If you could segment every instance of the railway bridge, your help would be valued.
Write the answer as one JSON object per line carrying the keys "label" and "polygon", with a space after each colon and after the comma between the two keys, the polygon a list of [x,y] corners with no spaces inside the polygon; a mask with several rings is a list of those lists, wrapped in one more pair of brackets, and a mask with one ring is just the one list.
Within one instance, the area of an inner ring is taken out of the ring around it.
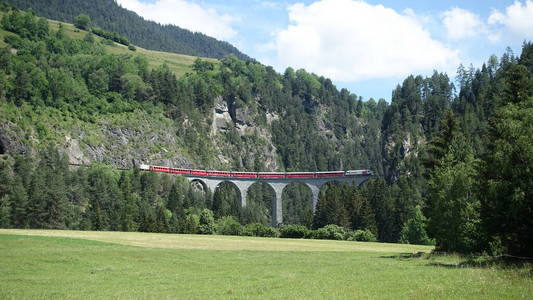
{"label": "railway bridge", "polygon": [[246,172],[218,171],[198,170],[175,168],[156,166],[141,165],[139,169],[149,171],[183,175],[191,182],[199,182],[205,189],[209,189],[214,193],[215,189],[223,182],[231,182],[237,187],[240,193],[242,207],[246,207],[246,198],[248,190],[253,183],[262,182],[267,184],[275,191],[275,197],[272,202],[272,224],[275,226],[283,222],[282,207],[282,194],[285,187],[290,183],[297,182],[304,184],[309,187],[312,193],[312,207],[314,213],[318,200],[319,192],[322,186],[329,182],[335,181],[340,182],[348,182],[354,184],[360,185],[366,181],[372,176],[372,172],[368,170],[333,171],[319,172]]}

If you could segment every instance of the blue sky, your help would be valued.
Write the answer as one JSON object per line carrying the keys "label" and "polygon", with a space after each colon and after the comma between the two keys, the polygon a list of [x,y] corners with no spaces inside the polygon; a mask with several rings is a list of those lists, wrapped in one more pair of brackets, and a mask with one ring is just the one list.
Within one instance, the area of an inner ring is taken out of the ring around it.
{"label": "blue sky", "polygon": [[524,40],[533,40],[533,0],[514,1],[510,0],[423,1],[329,0],[280,1],[266,0],[115,0],[122,6],[136,12],[145,18],[166,24],[172,24],[195,31],[202,32],[233,44],[243,52],[265,64],[273,66],[280,73],[287,67],[300,68],[332,79],[338,88],[345,88],[366,99],[371,97],[390,100],[391,90],[409,74],[429,75],[435,70],[446,72],[452,79],[459,64],[479,66],[493,54],[500,56],[508,46],[518,55]]}

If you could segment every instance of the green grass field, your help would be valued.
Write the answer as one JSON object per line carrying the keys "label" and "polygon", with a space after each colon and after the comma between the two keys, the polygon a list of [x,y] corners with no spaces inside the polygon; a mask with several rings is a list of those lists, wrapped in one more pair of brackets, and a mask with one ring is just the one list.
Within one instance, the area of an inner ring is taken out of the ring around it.
{"label": "green grass field", "polygon": [[235,298],[346,299],[531,299],[533,295],[533,268],[529,266],[507,268],[499,266],[485,267],[459,267],[460,257],[429,256],[415,257],[409,255],[417,251],[428,252],[432,248],[424,246],[353,242],[188,235],[106,232],[23,230],[0,230],[0,299],[88,299]]}

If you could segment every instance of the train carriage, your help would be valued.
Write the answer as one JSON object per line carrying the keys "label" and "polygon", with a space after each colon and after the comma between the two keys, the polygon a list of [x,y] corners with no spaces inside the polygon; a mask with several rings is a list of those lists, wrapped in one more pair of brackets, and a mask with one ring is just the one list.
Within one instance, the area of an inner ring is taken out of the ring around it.
{"label": "train carriage", "polygon": [[150,171],[159,172],[169,173],[169,169],[168,167],[158,166],[149,166],[149,169]]}
{"label": "train carriage", "polygon": [[231,173],[231,177],[238,178],[258,178],[257,173],[253,172],[233,172],[233,171],[229,173]]}
{"label": "train carriage", "polygon": [[231,172],[227,171],[207,171],[206,170],[207,176],[214,177],[231,177]]}
{"label": "train carriage", "polygon": [[170,173],[177,174],[191,174],[191,170],[190,169],[176,168],[170,168]]}
{"label": "train carriage", "polygon": [[287,178],[315,178],[315,173],[313,172],[287,172],[286,175]]}
{"label": "train carriage", "polygon": [[190,174],[192,175],[201,176],[207,176],[207,171],[205,170],[191,170]]}
{"label": "train carriage", "polygon": [[321,172],[315,172],[316,178],[325,178],[338,177],[342,177],[346,174],[345,173],[344,171],[323,171]]}
{"label": "train carriage", "polygon": [[257,173],[257,175],[258,178],[271,179],[275,179],[286,178],[286,174],[285,173],[277,172],[261,172]]}

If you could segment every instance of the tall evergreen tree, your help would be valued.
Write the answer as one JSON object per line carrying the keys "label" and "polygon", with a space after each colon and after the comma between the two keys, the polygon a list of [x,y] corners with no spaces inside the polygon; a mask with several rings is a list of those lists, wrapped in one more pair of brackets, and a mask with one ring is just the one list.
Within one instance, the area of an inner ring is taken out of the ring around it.
{"label": "tall evergreen tree", "polygon": [[28,228],[30,223],[28,208],[28,196],[22,180],[17,174],[14,179],[12,185],[10,198],[12,207],[11,212],[12,216],[12,223],[14,227],[19,228]]}
{"label": "tall evergreen tree", "polygon": [[[509,254],[533,257],[533,171],[533,109],[533,96],[523,100],[510,99],[510,103],[500,109],[491,125],[489,150],[485,159],[485,165],[482,175],[483,180],[482,189],[482,215],[484,226],[490,239],[495,239],[500,241]],[[518,91],[514,94],[520,98],[523,92]]]}
{"label": "tall evergreen tree", "polygon": [[461,134],[452,139],[447,153],[439,161],[439,166],[432,170],[428,184],[429,189],[426,212],[429,219],[428,224],[428,233],[436,239],[437,249],[444,251],[453,251],[467,253],[480,249],[481,234],[480,229],[479,200],[477,196],[478,161],[474,157],[472,149],[465,141]]}
{"label": "tall evergreen tree", "polygon": [[123,172],[119,180],[119,185],[121,196],[121,211],[120,216],[121,226],[121,230],[126,231],[136,231],[138,227],[136,221],[138,218],[138,212],[139,210],[138,205],[139,199],[138,195],[133,192],[133,190],[130,177],[128,172]]}

